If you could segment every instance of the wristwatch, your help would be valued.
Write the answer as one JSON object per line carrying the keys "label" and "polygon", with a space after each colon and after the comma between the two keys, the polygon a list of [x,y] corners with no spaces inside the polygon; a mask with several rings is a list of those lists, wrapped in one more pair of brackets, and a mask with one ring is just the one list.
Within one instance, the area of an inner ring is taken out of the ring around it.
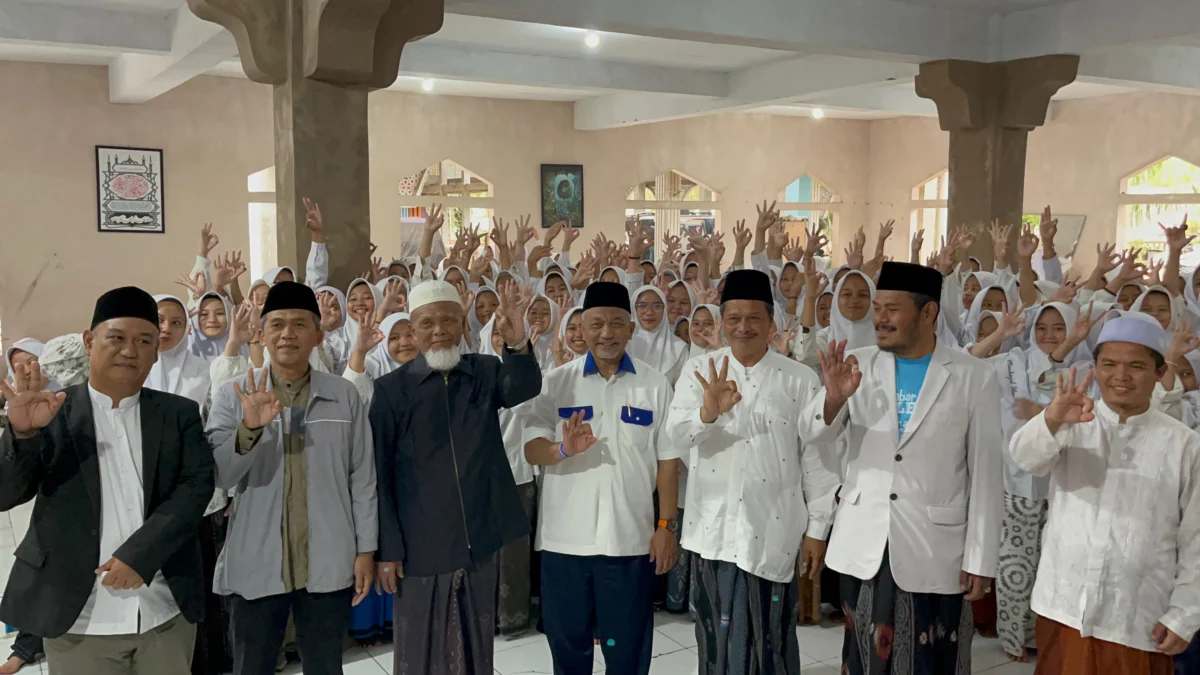
{"label": "wristwatch", "polygon": [[662,519],[658,520],[658,528],[665,528],[673,534],[679,535],[679,522],[677,518],[669,520]]}

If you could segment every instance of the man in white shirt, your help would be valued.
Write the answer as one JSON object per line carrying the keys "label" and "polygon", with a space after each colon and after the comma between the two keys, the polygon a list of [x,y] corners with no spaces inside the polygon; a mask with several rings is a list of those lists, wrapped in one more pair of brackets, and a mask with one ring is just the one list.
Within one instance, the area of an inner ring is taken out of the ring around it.
{"label": "man in white shirt", "polygon": [[203,618],[204,595],[197,530],[214,487],[213,458],[204,437],[198,407],[192,400],[142,387],[157,355],[159,332],[155,299],[139,288],[125,287],[107,293],[98,300],[90,329],[82,335],[89,358],[89,381],[58,393],[32,390],[30,383],[42,380],[39,365],[16,379],[16,387],[0,382],[8,395],[12,443],[0,457],[0,511],[37,499],[29,532],[14,553],[16,557],[0,609],[0,620],[44,638],[48,663],[55,673],[99,675],[153,675],[189,671],[198,621]]}
{"label": "man in white shirt", "polygon": [[1049,406],[1014,435],[1009,449],[1015,464],[1036,475],[1051,475],[1051,503],[1031,606],[1037,618],[1038,675],[1167,675],[1173,672],[1172,657],[1183,652],[1200,624],[1200,436],[1151,404],[1155,382],[1164,373],[1167,336],[1156,321],[1139,313],[1108,320],[1098,339],[1094,374],[1102,399],[1096,402],[1088,395],[1090,376],[1077,383],[1074,367],[1066,377],[1059,375],[1056,394]]}
{"label": "man in white shirt", "polygon": [[[679,452],[661,432],[671,397],[671,388],[666,376],[624,352],[634,330],[628,293],[621,283],[599,282],[589,285],[584,302],[583,331],[589,354],[546,373],[541,394],[519,410],[527,421],[525,453],[530,464],[544,468],[535,549],[542,551],[542,617],[557,674],[582,675],[593,672],[594,638],[598,637],[609,674],[644,675],[649,672],[653,631],[652,594],[655,574],[665,574],[676,561],[678,464]],[[655,530],[653,494],[657,486],[660,519]]]}
{"label": "man in white shirt", "polygon": [[841,595],[846,619],[842,672],[854,675],[869,673],[952,675],[969,669],[973,626],[970,602],[985,595],[996,572],[1002,520],[1003,475],[999,388],[994,367],[936,338],[942,277],[938,271],[916,264],[887,262],[883,265],[873,305],[877,345],[845,352],[845,342],[833,344],[820,356],[826,390],[806,408],[801,436],[808,442],[830,442],[842,433],[844,442],[827,446],[844,452],[845,474],[826,563],[842,575]]}
{"label": "man in white shirt", "polygon": [[667,432],[674,444],[689,450],[687,501],[682,545],[693,555],[697,639],[701,674],[770,672],[785,675],[800,673],[800,657],[796,631],[799,585],[795,572],[798,552],[811,579],[819,574],[832,517],[832,499],[839,478],[823,467],[817,450],[800,444],[797,414],[820,390],[813,370],[768,348],[775,308],[769,276],[757,270],[737,270],[728,274],[721,298],[721,325],[730,346],[692,359],[684,368],[667,423]]}

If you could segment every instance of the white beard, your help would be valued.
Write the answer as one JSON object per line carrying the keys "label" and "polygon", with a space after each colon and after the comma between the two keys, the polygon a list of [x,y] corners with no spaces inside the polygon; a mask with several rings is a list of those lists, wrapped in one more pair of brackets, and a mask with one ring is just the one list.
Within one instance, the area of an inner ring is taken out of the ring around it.
{"label": "white beard", "polygon": [[430,368],[436,371],[445,373],[451,371],[461,360],[461,351],[459,346],[456,345],[450,348],[434,351],[430,351],[423,353],[426,361]]}

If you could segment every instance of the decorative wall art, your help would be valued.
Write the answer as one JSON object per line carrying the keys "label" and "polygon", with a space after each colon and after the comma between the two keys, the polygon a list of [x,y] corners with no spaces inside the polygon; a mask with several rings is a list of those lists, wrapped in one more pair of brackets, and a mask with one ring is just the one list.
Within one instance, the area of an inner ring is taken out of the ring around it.
{"label": "decorative wall art", "polygon": [[138,232],[161,233],[165,232],[163,157],[162,149],[154,149],[96,146],[96,161],[98,208],[98,231],[103,232]]}
{"label": "decorative wall art", "polygon": [[572,227],[580,228],[584,226],[583,212],[584,204],[583,169],[582,165],[552,165],[542,164],[541,169],[542,209],[542,227],[547,228],[560,221],[567,221]]}

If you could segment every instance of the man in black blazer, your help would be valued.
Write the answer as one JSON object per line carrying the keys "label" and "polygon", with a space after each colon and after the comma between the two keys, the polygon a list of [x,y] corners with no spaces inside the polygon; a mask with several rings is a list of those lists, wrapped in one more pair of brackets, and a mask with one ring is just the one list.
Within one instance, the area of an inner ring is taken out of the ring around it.
{"label": "man in black blazer", "polygon": [[83,335],[89,358],[89,382],[60,392],[32,391],[42,375],[36,363],[30,378],[16,377],[16,386],[1,383],[9,402],[9,428],[0,440],[0,511],[36,499],[29,532],[14,552],[16,557],[0,608],[0,620],[44,638],[48,663],[53,672],[104,675],[186,673],[190,668],[197,622],[202,619],[204,593],[197,531],[214,489],[214,465],[196,403],[185,398],[141,387],[158,354],[157,304],[147,292],[128,286],[108,292],[98,300],[91,329]]}

